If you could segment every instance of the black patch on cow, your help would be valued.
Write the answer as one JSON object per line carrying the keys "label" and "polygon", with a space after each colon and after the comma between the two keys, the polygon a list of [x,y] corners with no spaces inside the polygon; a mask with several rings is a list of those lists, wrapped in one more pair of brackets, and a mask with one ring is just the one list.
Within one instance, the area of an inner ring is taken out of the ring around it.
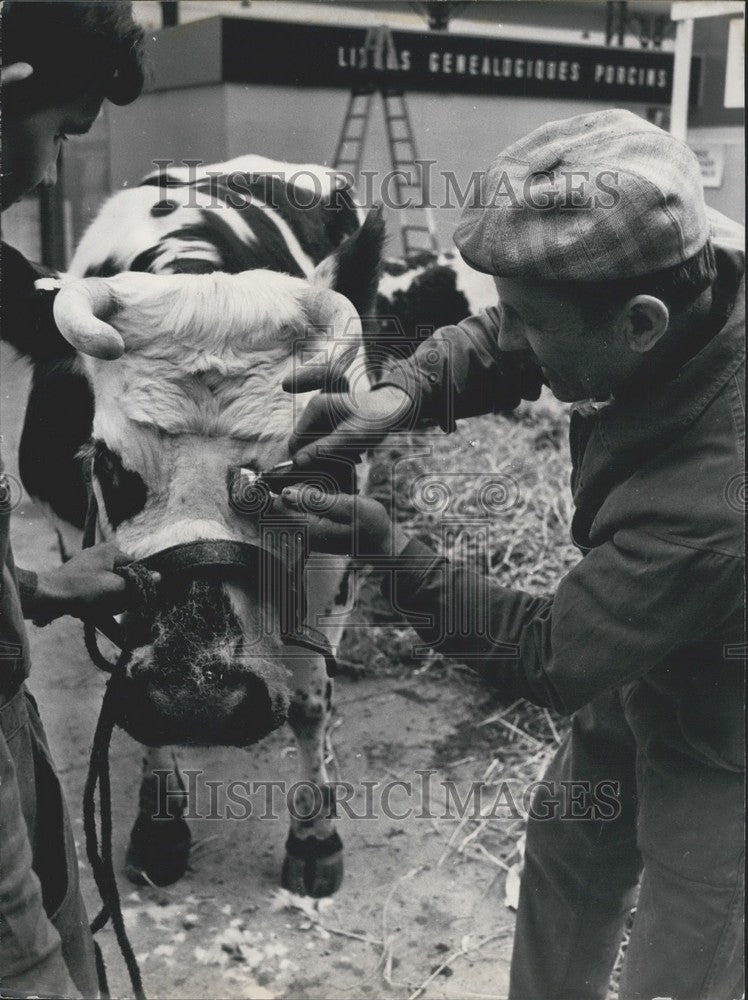
{"label": "black patch on cow", "polygon": [[[256,238],[249,242],[242,240],[218,211],[200,210],[200,222],[181,227],[166,234],[162,240],[173,239],[187,243],[191,241],[205,243],[214,248],[219,259],[219,263],[193,258],[177,258],[170,263],[170,270],[174,273],[193,273],[219,270],[228,273],[236,273],[257,268],[265,268],[300,276],[304,274],[288,249],[278,228],[259,208],[248,206],[240,212]],[[153,271],[156,261],[164,248],[162,243],[138,255],[129,266],[131,270]]]}
{"label": "black patch on cow", "polygon": [[[213,175],[188,182],[167,175],[152,177],[142,183],[147,186],[178,187],[194,190],[208,196],[216,207],[225,206],[242,214],[254,207],[254,225],[246,215],[246,222],[257,232],[259,224],[256,215],[258,205],[263,205],[275,211],[289,225],[303,250],[316,265],[359,228],[358,211],[350,188],[342,187],[332,192],[329,197],[321,198],[321,192],[303,189],[281,176],[260,173],[254,174],[238,171],[220,175]],[[254,266],[270,266],[277,270],[288,270],[272,261]],[[170,204],[170,198],[153,207]],[[263,220],[270,222],[266,214],[262,213]]]}
{"label": "black patch on cow", "polygon": [[335,253],[336,271],[334,289],[347,297],[352,303],[363,319],[373,315],[380,276],[380,267],[385,235],[385,228],[381,206],[371,210],[367,215],[364,223],[358,231],[346,239]]}
{"label": "black patch on cow", "polygon": [[56,292],[49,290],[35,290],[34,283],[37,279],[53,275],[49,270],[33,265],[12,247],[2,243],[2,280],[0,284],[0,315],[2,322],[2,339],[11,344],[15,349],[35,362],[55,360],[72,356],[74,351],[58,331],[53,319],[52,307]]}
{"label": "black patch on cow", "polygon": [[325,205],[323,209],[323,216],[325,228],[329,241],[334,245],[339,245],[344,238],[355,233],[359,226],[358,210],[351,189],[346,187],[338,189],[333,193],[329,204]]}
{"label": "black patch on cow", "polygon": [[179,206],[179,203],[171,199],[163,199],[151,206],[150,215],[157,218],[173,213]]}
{"label": "black patch on cow", "polygon": [[24,487],[30,496],[49,504],[57,516],[79,528],[83,527],[87,503],[79,453],[82,445],[90,438],[94,411],[93,394],[87,379],[75,369],[75,358],[60,361],[36,363],[33,376],[19,449],[19,470]]}
{"label": "black patch on cow", "polygon": [[350,192],[345,189],[335,190],[329,199],[323,199],[320,191],[308,191],[297,186],[282,177],[268,174],[249,174],[236,171],[197,185],[199,190],[207,191],[241,212],[245,206],[260,203],[276,211],[292,230],[303,250],[317,264],[359,227],[357,211]]}
{"label": "black patch on cow", "polygon": [[140,272],[148,272],[152,270],[155,261],[162,251],[161,247],[158,245],[151,247],[137,255],[130,263],[128,270]]}
{"label": "black patch on cow", "polygon": [[123,268],[122,262],[113,257],[108,257],[99,264],[90,266],[85,272],[84,277],[102,277],[104,278],[113,276],[121,272]]}
{"label": "black patch on cow", "polygon": [[457,288],[455,272],[449,266],[439,265],[428,268],[414,278],[407,289],[394,291],[391,298],[381,295],[377,296],[377,313],[380,318],[380,331],[392,342],[393,354],[400,355],[414,351],[423,340],[439,327],[459,323],[470,314],[469,303],[464,294]]}
{"label": "black patch on cow", "polygon": [[119,455],[114,452],[101,440],[94,440],[92,444],[93,462],[93,471],[100,488],[108,521],[114,529],[144,509],[147,498],[147,488],[141,476],[136,472],[125,468]]}
{"label": "black patch on cow", "polygon": [[249,203],[242,208],[236,210],[253,233],[254,241],[246,247],[246,253],[251,262],[245,267],[269,269],[300,277],[304,277],[304,271],[293,256],[278,226],[262,209],[255,205]]}
{"label": "black patch on cow", "polygon": [[157,173],[142,180],[138,186],[150,186],[170,188],[177,187],[184,187],[191,186],[180,177],[169,173],[157,172]]}

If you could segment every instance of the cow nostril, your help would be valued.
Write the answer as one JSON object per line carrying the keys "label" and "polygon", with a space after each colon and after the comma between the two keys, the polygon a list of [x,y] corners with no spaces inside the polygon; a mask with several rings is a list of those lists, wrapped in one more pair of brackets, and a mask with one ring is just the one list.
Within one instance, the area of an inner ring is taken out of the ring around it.
{"label": "cow nostril", "polygon": [[153,217],[160,217],[170,214],[178,208],[179,206],[177,202],[171,199],[163,199],[152,206],[150,213]]}

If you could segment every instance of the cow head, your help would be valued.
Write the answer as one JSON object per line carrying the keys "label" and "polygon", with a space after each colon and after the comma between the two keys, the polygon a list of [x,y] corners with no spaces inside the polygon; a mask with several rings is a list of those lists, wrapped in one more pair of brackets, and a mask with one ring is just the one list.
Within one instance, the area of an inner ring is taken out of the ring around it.
{"label": "cow head", "polygon": [[[202,541],[238,541],[273,547],[258,517],[247,516],[230,506],[228,483],[231,471],[241,466],[262,471],[288,458],[287,441],[301,400],[284,392],[280,383],[298,358],[298,346],[314,344],[331,356],[344,351],[346,362],[366,367],[355,356],[362,325],[352,302],[330,287],[342,271],[338,259],[325,260],[309,280],[268,271],[161,276],[130,272],[66,284],[55,302],[57,324],[75,347],[96,401],[90,454],[101,536],[115,541],[133,560],[142,560],[178,544]],[[144,743],[251,743],[281,722],[287,696],[285,648],[272,621],[272,601],[263,590],[261,575],[237,568],[165,576],[157,589],[146,634],[141,634],[127,666],[129,697],[127,728]],[[349,246],[345,269],[353,267]]]}

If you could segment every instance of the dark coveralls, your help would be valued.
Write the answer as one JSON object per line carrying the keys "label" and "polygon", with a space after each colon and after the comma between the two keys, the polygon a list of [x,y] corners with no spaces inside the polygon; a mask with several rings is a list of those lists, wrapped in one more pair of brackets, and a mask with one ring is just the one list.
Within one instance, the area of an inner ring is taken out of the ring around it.
{"label": "dark coveralls", "polygon": [[[92,942],[87,914],[80,894],[74,838],[61,789],[34,699],[24,686],[30,667],[27,639],[23,621],[23,603],[33,598],[34,576],[15,569],[9,538],[11,493],[6,479],[0,483],[0,563],[3,587],[0,591],[0,995],[45,994],[55,996],[99,996]],[[2,256],[2,307],[0,318],[4,340],[13,328],[13,340],[22,335],[29,338],[29,353],[33,353],[37,322],[51,323],[51,316],[38,317],[38,298],[33,295],[33,282],[40,274],[14,250],[4,245]]]}
{"label": "dark coveralls", "polygon": [[[718,267],[711,317],[672,363],[606,405],[573,408],[570,430],[574,515],[571,535],[584,556],[549,598],[532,597],[451,565],[415,539],[407,545],[387,592],[405,614],[432,615],[432,626],[414,625],[422,637],[448,655],[478,655],[479,670],[488,677],[512,675],[519,691],[532,701],[573,715],[571,729],[547,771],[547,781],[618,781],[620,809],[617,819],[567,818],[557,809],[547,821],[530,818],[511,973],[511,1000],[590,1000],[605,997],[625,920],[639,888],[637,913],[621,979],[621,999],[731,1000],[743,990],[744,773],[744,423],[745,290],[743,254],[716,246]],[[440,421],[449,394],[457,417],[504,408],[506,369],[497,345],[497,313],[492,310],[436,333],[415,355],[424,415]],[[478,607],[483,597],[490,625],[481,636],[450,635],[446,625],[454,605]],[[510,660],[495,640],[516,645],[519,655]],[[397,373],[389,384],[408,385]]]}

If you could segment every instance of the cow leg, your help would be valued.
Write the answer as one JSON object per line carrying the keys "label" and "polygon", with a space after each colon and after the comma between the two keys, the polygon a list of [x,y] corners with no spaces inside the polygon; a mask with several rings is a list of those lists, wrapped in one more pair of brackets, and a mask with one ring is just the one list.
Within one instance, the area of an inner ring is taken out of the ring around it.
{"label": "cow leg", "polygon": [[139,797],[139,811],[131,831],[125,859],[125,872],[130,881],[140,885],[152,883],[159,886],[171,885],[184,875],[188,865],[191,845],[191,834],[184,815],[188,805],[185,787],[174,751],[169,748],[145,748]]}
{"label": "cow leg", "polygon": [[340,887],[343,875],[342,843],[334,825],[335,811],[334,788],[329,785],[325,764],[325,738],[332,708],[332,682],[328,677],[323,657],[291,657],[287,664],[293,675],[293,693],[289,713],[289,722],[296,738],[299,752],[300,775],[291,804],[292,815],[282,872],[282,886],[295,894],[319,897],[331,895]]}

